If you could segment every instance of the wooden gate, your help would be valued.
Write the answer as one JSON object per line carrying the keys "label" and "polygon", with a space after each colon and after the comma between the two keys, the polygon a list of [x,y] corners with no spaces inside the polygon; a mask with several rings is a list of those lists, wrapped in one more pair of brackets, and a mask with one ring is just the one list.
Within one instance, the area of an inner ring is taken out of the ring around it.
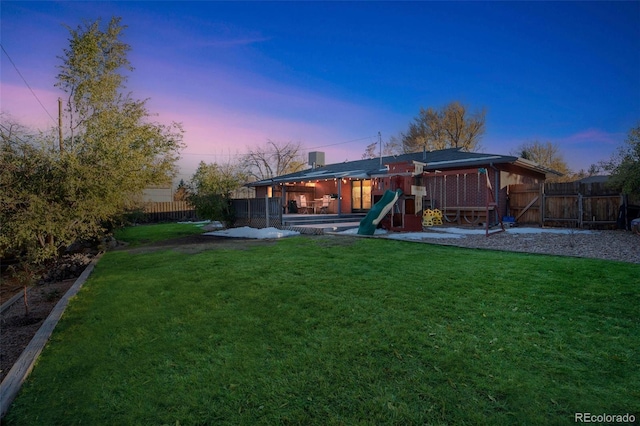
{"label": "wooden gate", "polygon": [[507,189],[507,195],[509,210],[509,215],[514,217],[517,223],[533,223],[540,224],[542,221],[542,210],[541,210],[543,195],[543,187],[539,184],[519,184],[515,185],[509,185]]}

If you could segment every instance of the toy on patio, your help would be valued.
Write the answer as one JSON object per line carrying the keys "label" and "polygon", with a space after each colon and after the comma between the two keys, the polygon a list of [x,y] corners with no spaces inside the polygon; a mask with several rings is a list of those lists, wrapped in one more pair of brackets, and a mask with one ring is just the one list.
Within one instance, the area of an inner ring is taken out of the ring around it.
{"label": "toy on patio", "polygon": [[443,225],[443,222],[442,218],[443,216],[441,211],[437,209],[426,209],[423,213],[422,223],[424,227],[430,227],[436,225]]}

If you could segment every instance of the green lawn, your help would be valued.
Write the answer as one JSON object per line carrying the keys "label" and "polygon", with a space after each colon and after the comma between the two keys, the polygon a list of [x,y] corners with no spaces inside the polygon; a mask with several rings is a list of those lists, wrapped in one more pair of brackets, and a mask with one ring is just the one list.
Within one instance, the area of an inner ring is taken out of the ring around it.
{"label": "green lawn", "polygon": [[125,241],[131,246],[137,246],[149,243],[203,233],[202,227],[191,223],[168,223],[166,224],[154,224],[128,227],[116,230],[113,236],[119,241]]}
{"label": "green lawn", "polygon": [[380,239],[300,236],[244,250],[211,250],[192,255],[171,250],[142,254],[110,252],[103,257],[78,296],[71,303],[37,365],[6,417],[6,425],[101,424],[185,425],[362,424],[448,424],[453,425],[574,424],[574,412],[619,414],[640,412],[640,266],[615,262],[473,250]]}

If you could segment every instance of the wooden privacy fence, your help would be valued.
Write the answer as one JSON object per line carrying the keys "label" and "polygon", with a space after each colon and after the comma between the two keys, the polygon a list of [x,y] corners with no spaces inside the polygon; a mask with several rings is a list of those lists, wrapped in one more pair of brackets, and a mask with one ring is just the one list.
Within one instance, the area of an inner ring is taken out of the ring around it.
{"label": "wooden privacy fence", "polygon": [[621,205],[623,204],[623,196],[608,188],[602,183],[573,183],[521,184],[508,186],[509,214],[519,223],[535,223],[545,226],[568,226],[572,227],[609,228],[616,226]]}
{"label": "wooden privacy fence", "polygon": [[282,224],[282,217],[283,211],[281,197],[265,198],[255,198],[233,199],[232,203],[235,213],[236,221],[235,226],[247,226],[261,228],[272,227],[280,227]]}
{"label": "wooden privacy fence", "polygon": [[171,202],[148,202],[144,204],[143,209],[146,222],[179,221],[197,220],[195,209],[186,201],[173,201]]}

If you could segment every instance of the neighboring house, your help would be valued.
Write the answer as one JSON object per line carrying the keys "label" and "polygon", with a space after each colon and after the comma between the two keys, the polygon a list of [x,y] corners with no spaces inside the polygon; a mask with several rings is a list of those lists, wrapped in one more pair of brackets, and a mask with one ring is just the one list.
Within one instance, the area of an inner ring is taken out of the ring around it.
{"label": "neighboring house", "polygon": [[605,184],[609,181],[609,176],[607,175],[593,175],[595,176],[591,176],[583,178],[577,181],[578,183],[585,184],[590,184],[594,183],[601,184]]}
{"label": "neighboring house", "polygon": [[469,220],[468,214],[485,207],[489,201],[487,191],[488,183],[495,202],[493,219],[501,218],[507,211],[507,186],[513,184],[533,184],[544,182],[547,176],[561,174],[530,161],[513,156],[468,152],[455,148],[435,151],[414,153],[326,165],[248,184],[256,190],[256,197],[280,197],[284,206],[289,206],[292,200],[299,200],[301,195],[307,200],[321,200],[326,194],[333,197],[327,212],[341,214],[367,212],[386,189],[402,188],[404,192],[402,210],[417,216],[421,215],[419,207],[439,209],[453,221]]}
{"label": "neighboring house", "polygon": [[144,189],[142,195],[142,202],[170,202],[174,201],[173,196],[172,184],[170,183],[160,185],[152,185]]}
{"label": "neighboring house", "polygon": [[256,194],[256,192],[254,188],[246,186],[237,189],[231,192],[231,198],[236,199],[238,199],[255,198]]}

